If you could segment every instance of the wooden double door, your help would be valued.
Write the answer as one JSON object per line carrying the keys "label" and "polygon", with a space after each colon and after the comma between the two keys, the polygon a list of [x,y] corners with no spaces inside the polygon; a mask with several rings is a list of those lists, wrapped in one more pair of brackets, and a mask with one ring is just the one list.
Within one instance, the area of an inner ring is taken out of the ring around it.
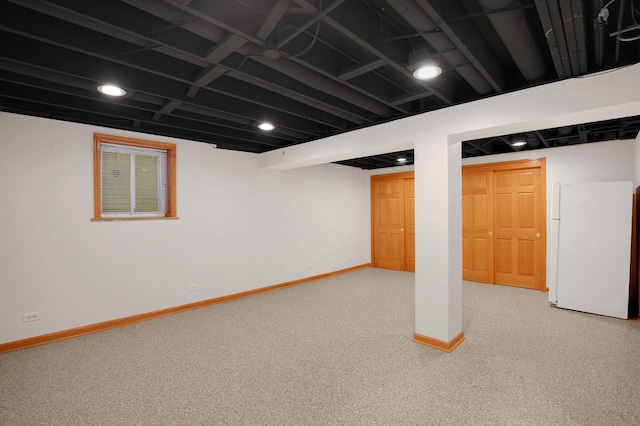
{"label": "wooden double door", "polygon": [[414,177],[413,172],[371,176],[372,206],[372,266],[389,269],[415,272],[415,226],[414,203]]}
{"label": "wooden double door", "polygon": [[546,226],[545,163],[544,159],[466,166],[462,168],[462,199],[463,275],[464,280],[508,285],[541,290],[546,290]]}

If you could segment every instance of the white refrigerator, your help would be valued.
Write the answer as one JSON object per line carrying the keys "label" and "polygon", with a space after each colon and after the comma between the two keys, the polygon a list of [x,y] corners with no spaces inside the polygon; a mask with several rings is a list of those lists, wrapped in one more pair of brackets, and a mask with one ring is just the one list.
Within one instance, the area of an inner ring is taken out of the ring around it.
{"label": "white refrigerator", "polygon": [[561,308],[626,319],[628,315],[628,307],[632,220],[633,182],[596,182],[553,185],[550,256],[548,282],[550,302]]}

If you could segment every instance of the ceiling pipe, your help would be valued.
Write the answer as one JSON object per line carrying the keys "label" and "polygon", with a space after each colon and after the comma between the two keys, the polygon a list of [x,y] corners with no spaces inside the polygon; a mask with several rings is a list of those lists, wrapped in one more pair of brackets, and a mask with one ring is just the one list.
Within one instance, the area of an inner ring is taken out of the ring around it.
{"label": "ceiling pipe", "polygon": [[603,7],[603,0],[600,0],[594,4],[594,15],[596,18],[594,21],[594,64],[596,68],[600,69],[604,66],[605,46],[605,39],[606,19],[598,13]]}
{"label": "ceiling pipe", "polygon": [[[620,0],[618,18],[617,28],[617,32],[620,32],[622,28],[624,11],[625,5],[625,0]],[[615,52],[615,56],[614,61],[615,65],[619,65],[620,49],[620,38],[616,36]]]}
{"label": "ceiling pipe", "polygon": [[480,94],[487,94],[493,92],[493,89],[487,80],[480,74],[476,68],[470,65],[467,59],[458,49],[451,39],[444,32],[438,31],[438,26],[426,13],[416,6],[414,0],[385,0],[388,4],[416,30],[421,33],[425,41],[453,68],[472,86],[474,90]]}
{"label": "ceiling pipe", "polygon": [[488,13],[488,18],[506,47],[524,78],[529,81],[536,81],[542,79],[545,74],[545,69],[544,60],[536,43],[532,35],[532,30],[527,20],[525,13],[522,9],[517,9],[522,5],[520,0],[478,0],[481,6],[487,12],[502,10],[509,8],[513,8],[514,10],[498,13]]}

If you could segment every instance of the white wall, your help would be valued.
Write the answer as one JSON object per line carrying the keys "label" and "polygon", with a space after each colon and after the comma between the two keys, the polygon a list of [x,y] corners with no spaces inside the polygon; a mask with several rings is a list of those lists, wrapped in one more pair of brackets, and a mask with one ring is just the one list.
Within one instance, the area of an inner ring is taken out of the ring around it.
{"label": "white wall", "polygon": [[[258,168],[258,155],[214,149],[206,144],[0,112],[0,192],[3,206],[0,213],[0,343],[6,342],[285,282],[370,262],[370,224],[369,175],[357,169],[338,165],[323,165],[287,171],[271,171]],[[93,211],[93,132],[177,143],[177,176],[178,220],[91,222]],[[22,324],[22,313],[40,311],[42,320]],[[188,284],[199,284],[201,291],[188,293]]]}
{"label": "white wall", "polygon": [[388,174],[399,173],[410,172],[414,171],[414,165],[409,165],[407,166],[400,166],[384,168],[379,169],[369,170],[367,172],[370,176],[377,175]]}
{"label": "white wall", "polygon": [[569,183],[574,182],[583,182],[633,180],[635,171],[635,140],[623,140],[574,145],[561,147],[468,158],[462,160],[462,165],[480,164],[527,159],[546,158],[547,174],[547,194],[550,195],[552,183],[559,182]]}

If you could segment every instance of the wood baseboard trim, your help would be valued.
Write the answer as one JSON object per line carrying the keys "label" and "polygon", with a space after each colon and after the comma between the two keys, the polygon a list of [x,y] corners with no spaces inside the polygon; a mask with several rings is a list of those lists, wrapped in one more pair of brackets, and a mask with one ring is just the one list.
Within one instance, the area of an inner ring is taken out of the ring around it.
{"label": "wood baseboard trim", "polygon": [[454,337],[451,341],[447,342],[441,340],[426,336],[416,333],[414,335],[413,341],[418,343],[438,349],[445,352],[450,353],[465,340],[463,330],[459,334]]}
{"label": "wood baseboard trim", "polygon": [[235,300],[292,286],[353,271],[369,267],[370,263],[364,264],[336,271],[251,290],[196,302],[159,310],[88,325],[52,333],[0,344],[0,354],[62,340],[99,332],[157,318]]}

